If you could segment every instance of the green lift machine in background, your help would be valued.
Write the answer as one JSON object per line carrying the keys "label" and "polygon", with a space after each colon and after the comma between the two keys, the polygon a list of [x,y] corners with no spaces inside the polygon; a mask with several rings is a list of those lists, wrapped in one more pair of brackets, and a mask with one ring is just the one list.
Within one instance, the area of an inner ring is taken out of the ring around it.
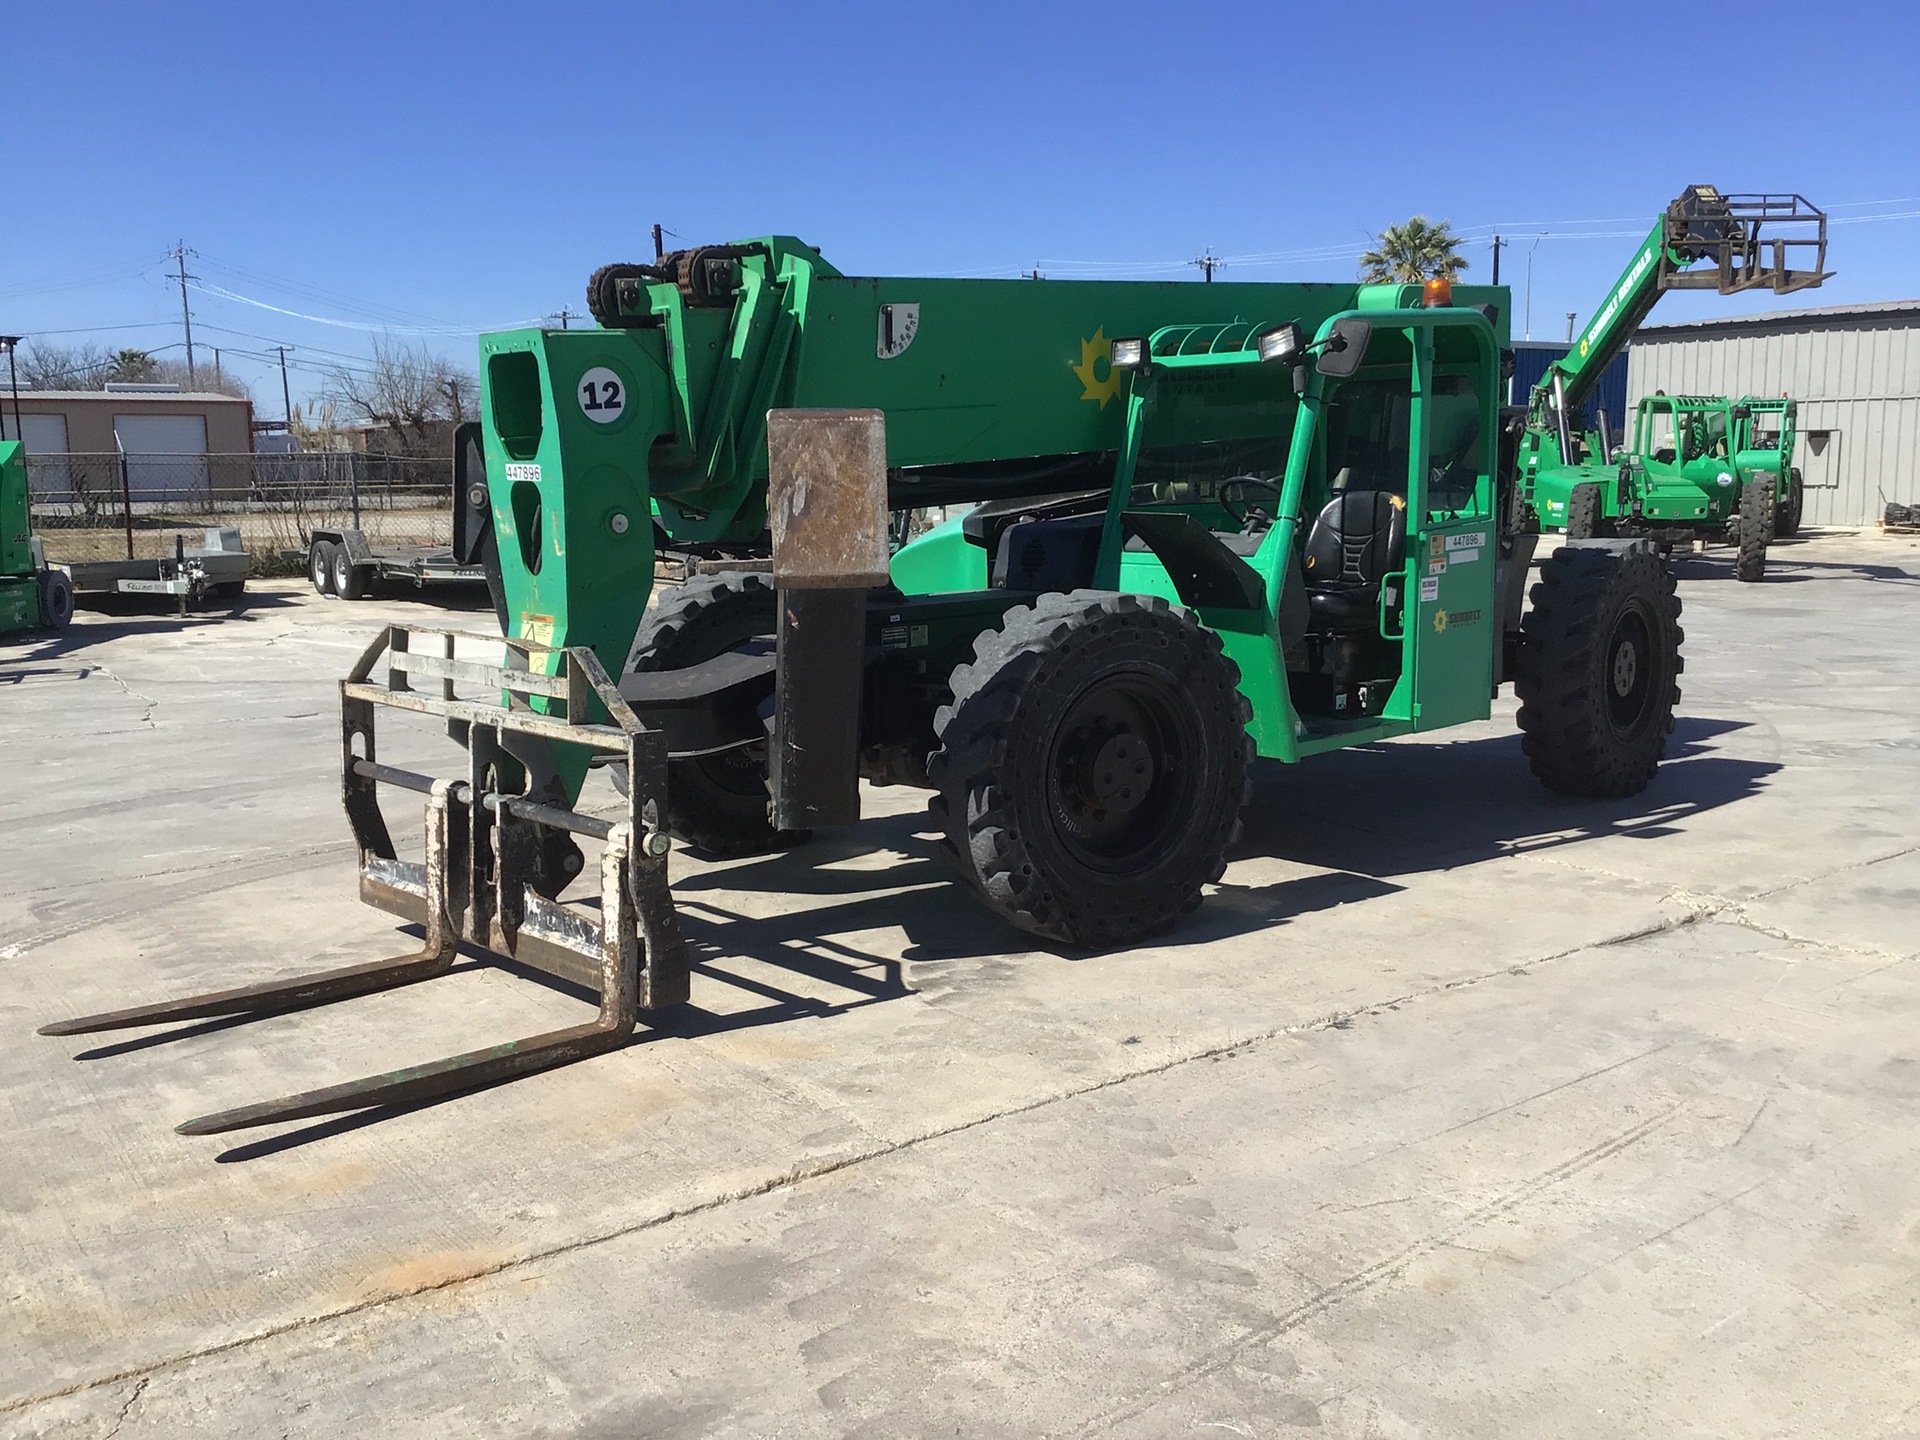
{"label": "green lift machine in background", "polygon": [[[1724,195],[1708,185],[1688,187],[1662,214],[1567,355],[1553,361],[1527,398],[1519,449],[1520,492],[1528,525],[1577,537],[1638,536],[1662,546],[1728,538],[1738,546],[1737,578],[1757,581],[1783,505],[1796,526],[1799,512],[1791,490],[1790,447],[1769,457],[1755,451],[1746,469],[1734,463],[1743,435],[1726,400],[1642,401],[1628,445],[1607,434],[1604,419],[1591,431],[1580,422],[1584,404],[1608,363],[1623,349],[1662,293],[1679,289],[1712,289],[1725,295],[1761,288],[1786,295],[1826,280],[1826,216],[1799,195]],[[1705,434],[1710,425],[1719,425],[1718,456]],[[1688,433],[1701,437],[1698,453],[1687,453]],[[1670,431],[1677,440],[1673,447],[1652,442]],[[1743,401],[1749,421],[1759,412]]]}
{"label": "green lift machine in background", "polygon": [[[180,1128],[201,1134],[443,1094],[595,1054],[689,998],[689,969],[667,871],[675,839],[715,855],[766,852],[860,817],[861,781],[923,788],[961,885],[995,915],[1044,944],[1098,948],[1135,944],[1175,926],[1222,876],[1258,758],[1285,763],[1486,720],[1502,686],[1515,686],[1525,758],[1549,789],[1602,802],[1636,794],[1653,779],[1674,721],[1682,640],[1674,581],[1653,545],[1629,540],[1571,543],[1535,566],[1513,455],[1499,428],[1510,302],[1505,288],[999,281],[844,276],[799,240],[774,236],[603,268],[588,285],[597,329],[489,334],[480,342],[486,500],[496,540],[505,641],[392,625],[342,683],[342,777],[364,900],[424,928],[419,955],[48,1026],[60,1034],[301,1007],[444,974],[467,942],[593,988],[601,1005],[591,1023],[202,1119]],[[378,731],[397,711],[433,718],[457,743],[457,763],[437,775],[383,760]],[[674,544],[771,544],[652,598],[657,517]],[[424,859],[397,848],[380,804],[395,789],[425,796]],[[889,554],[890,512],[964,504],[968,513]]]}
{"label": "green lift machine in background", "polygon": [[47,567],[37,538],[32,533],[24,447],[18,440],[0,441],[0,634],[39,628],[56,629],[66,627],[74,612],[74,592],[71,580],[62,570]]}

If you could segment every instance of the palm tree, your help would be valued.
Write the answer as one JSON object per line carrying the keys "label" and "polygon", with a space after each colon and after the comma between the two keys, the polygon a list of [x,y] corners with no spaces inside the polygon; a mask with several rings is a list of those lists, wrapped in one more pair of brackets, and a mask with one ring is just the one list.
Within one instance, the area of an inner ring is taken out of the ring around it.
{"label": "palm tree", "polygon": [[1458,251],[1461,240],[1454,234],[1449,221],[1430,222],[1424,215],[1414,215],[1403,224],[1390,226],[1376,237],[1375,246],[1360,257],[1361,279],[1367,283],[1419,283],[1429,278],[1442,277],[1452,281],[1470,264]]}
{"label": "palm tree", "polygon": [[157,371],[157,363],[151,355],[139,349],[125,348],[114,353],[106,367],[106,379],[117,382],[149,382],[155,379]]}

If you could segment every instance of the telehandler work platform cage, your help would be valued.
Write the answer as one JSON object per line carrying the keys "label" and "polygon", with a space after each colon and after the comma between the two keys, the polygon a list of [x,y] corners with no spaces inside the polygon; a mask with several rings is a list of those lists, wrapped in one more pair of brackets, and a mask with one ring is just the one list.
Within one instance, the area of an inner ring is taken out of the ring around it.
{"label": "telehandler work platform cage", "polygon": [[[550,1037],[192,1123],[200,1131],[448,1091],[604,1047],[688,994],[667,879],[669,839],[712,855],[765,853],[859,816],[860,782],[921,787],[962,885],[1014,930],[1066,947],[1126,946],[1178,923],[1223,875],[1257,756],[1281,762],[1486,719],[1499,686],[1515,684],[1525,758],[1545,785],[1570,795],[1617,799],[1650,783],[1674,720],[1681,637],[1673,579],[1651,545],[1630,541],[1572,543],[1535,565],[1496,408],[1507,341],[1506,290],[1447,286],[1076,283],[843,277],[800,241],[773,236],[597,271],[588,292],[600,329],[492,334],[481,341],[486,481],[510,639],[485,665],[439,633],[390,630],[343,687],[343,780],[366,900],[428,926],[427,952],[411,960],[54,1027],[78,1029],[306,1004],[441,972],[459,940],[599,985],[604,1005],[592,1036]],[[443,777],[389,768],[374,752],[373,716],[399,706],[440,720],[461,756]],[[651,595],[656,531],[676,542],[761,548],[762,559]],[[381,783],[427,793],[426,858],[413,868],[398,860],[372,798]],[[963,503],[971,509],[888,554],[889,512]],[[574,840],[606,839],[596,891]]]}

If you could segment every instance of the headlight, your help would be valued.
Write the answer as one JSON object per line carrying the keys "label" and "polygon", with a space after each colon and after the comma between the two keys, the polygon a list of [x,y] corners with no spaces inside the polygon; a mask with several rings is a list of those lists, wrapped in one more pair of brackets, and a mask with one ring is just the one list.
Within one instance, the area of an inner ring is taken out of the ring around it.
{"label": "headlight", "polygon": [[1110,365],[1116,369],[1139,368],[1147,363],[1147,340],[1142,337],[1114,339],[1110,345]]}

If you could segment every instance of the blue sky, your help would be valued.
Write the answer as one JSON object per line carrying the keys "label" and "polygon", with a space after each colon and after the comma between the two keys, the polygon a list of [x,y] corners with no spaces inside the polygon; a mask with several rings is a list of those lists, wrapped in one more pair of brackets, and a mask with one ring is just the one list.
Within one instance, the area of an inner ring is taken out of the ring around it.
{"label": "blue sky", "polygon": [[[1514,239],[1502,265],[1520,325],[1529,248],[1534,336],[1564,335],[1566,310],[1585,315],[1663,205],[1687,183],[1800,192],[1831,210],[1833,282],[1790,303],[1839,303],[1920,296],[1919,6],[1907,0],[1833,0],[1826,4],[1347,3],[811,5],[437,4],[12,4],[0,8],[9,125],[0,135],[0,331],[157,348],[179,343],[179,298],[161,256],[181,237],[193,251],[195,338],[253,384],[261,416],[279,416],[278,372],[239,353],[286,342],[303,368],[364,355],[380,329],[466,359],[473,331],[581,307],[584,278],[597,263],[644,257],[656,219],[690,244],[776,231],[801,235],[848,273],[1183,276],[1203,250],[1228,258],[1221,280],[1345,279],[1369,233],[1415,212],[1447,218],[1472,237],[1470,279],[1488,279],[1490,226]],[[1770,308],[1771,297],[1668,296],[1655,319]],[[323,383],[313,367],[294,371],[296,403]]]}

